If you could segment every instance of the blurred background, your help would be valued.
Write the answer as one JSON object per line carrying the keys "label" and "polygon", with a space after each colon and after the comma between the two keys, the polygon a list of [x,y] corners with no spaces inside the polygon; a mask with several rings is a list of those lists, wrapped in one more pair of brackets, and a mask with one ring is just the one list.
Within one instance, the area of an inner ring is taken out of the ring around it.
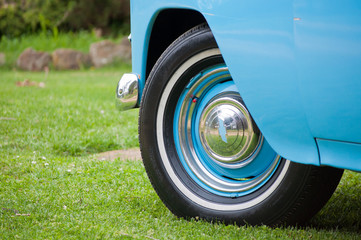
{"label": "blurred background", "polygon": [[106,65],[118,65],[125,62],[130,63],[131,54],[130,45],[126,38],[130,32],[130,4],[128,0],[11,0],[0,0],[0,69],[15,69],[30,71],[42,71],[46,69],[55,69],[59,70],[70,69],[80,69],[92,67],[102,67]]}
{"label": "blurred background", "polygon": [[37,0],[0,0],[0,38],[4,36],[10,38],[18,37],[27,34],[50,31],[55,35],[60,31],[79,31],[83,30],[92,31],[96,30],[102,35],[110,35],[115,36],[119,34],[126,34],[129,30],[129,0]]}

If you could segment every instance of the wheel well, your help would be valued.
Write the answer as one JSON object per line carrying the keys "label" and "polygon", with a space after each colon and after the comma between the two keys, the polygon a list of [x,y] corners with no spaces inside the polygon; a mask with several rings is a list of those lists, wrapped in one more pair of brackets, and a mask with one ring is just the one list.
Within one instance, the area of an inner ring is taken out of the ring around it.
{"label": "wheel well", "polygon": [[198,12],[193,10],[181,9],[167,9],[160,12],[155,21],[152,30],[149,42],[147,59],[146,72],[146,80],[149,74],[157,60],[168,46],[181,35],[185,32],[193,27],[198,25],[206,21],[202,14]]}

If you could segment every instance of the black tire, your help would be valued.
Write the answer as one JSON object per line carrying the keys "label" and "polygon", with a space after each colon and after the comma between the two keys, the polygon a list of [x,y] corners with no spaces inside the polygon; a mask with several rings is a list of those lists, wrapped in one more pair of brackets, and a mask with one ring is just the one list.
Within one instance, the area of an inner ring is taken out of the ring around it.
{"label": "black tire", "polygon": [[[256,187],[239,192],[220,191],[221,187],[212,190],[212,183],[202,183],[183,159],[186,154],[179,136],[175,124],[181,122],[180,117],[176,118],[177,109],[183,96],[189,96],[184,93],[197,74],[205,69],[224,63],[212,34],[207,25],[200,25],[190,30],[177,39],[161,56],[152,70],[146,83],[140,107],[139,128],[140,147],[145,168],[151,182],[158,195],[167,207],[177,216],[188,218],[194,217],[214,221],[221,221],[226,223],[249,224],[256,225],[261,224],[272,225],[304,223],[320,210],[332,195],[340,180],[344,170],[326,167],[319,167],[294,163],[280,157],[272,158],[268,161],[275,166],[270,170],[269,165],[265,168],[269,173],[269,178],[263,178]],[[253,176],[239,178],[224,176],[220,174],[219,178],[228,177],[231,183],[253,181]],[[240,105],[245,105],[240,97],[235,97]],[[255,134],[259,129],[252,122]],[[209,172],[203,173],[200,169],[200,177],[205,176]],[[265,145],[259,145],[261,152]],[[264,138],[259,137],[258,143]],[[259,153],[254,151],[252,156]],[[227,179],[222,179],[227,183]]]}

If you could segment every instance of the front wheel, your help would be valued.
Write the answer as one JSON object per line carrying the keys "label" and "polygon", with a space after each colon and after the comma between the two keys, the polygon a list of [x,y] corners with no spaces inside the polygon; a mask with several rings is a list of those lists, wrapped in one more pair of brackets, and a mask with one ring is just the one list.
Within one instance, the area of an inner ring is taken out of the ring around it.
{"label": "front wheel", "polygon": [[139,129],[140,143],[143,160],[147,173],[158,195],[169,209],[176,215],[182,217],[198,217],[208,220],[216,220],[232,223],[266,224],[270,225],[303,223],[311,217],[323,206],[333,193],[342,175],[342,170],[323,167],[308,166],[291,162],[278,155],[268,143],[258,128],[239,93],[226,66],[210,30],[205,24],[192,29],[180,37],[163,53],[150,74],[145,87],[140,108]]}

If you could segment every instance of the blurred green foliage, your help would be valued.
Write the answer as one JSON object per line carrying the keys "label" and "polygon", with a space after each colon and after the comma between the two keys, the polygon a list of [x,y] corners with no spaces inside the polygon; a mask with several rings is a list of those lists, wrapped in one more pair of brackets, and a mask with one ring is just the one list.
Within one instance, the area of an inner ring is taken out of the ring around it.
{"label": "blurred green foliage", "polygon": [[58,34],[59,30],[73,31],[95,29],[93,28],[101,29],[104,34],[115,34],[129,32],[129,0],[38,0],[0,0],[0,40],[2,36],[11,37],[17,37],[24,34],[38,32],[46,33],[50,31],[54,35]]}

